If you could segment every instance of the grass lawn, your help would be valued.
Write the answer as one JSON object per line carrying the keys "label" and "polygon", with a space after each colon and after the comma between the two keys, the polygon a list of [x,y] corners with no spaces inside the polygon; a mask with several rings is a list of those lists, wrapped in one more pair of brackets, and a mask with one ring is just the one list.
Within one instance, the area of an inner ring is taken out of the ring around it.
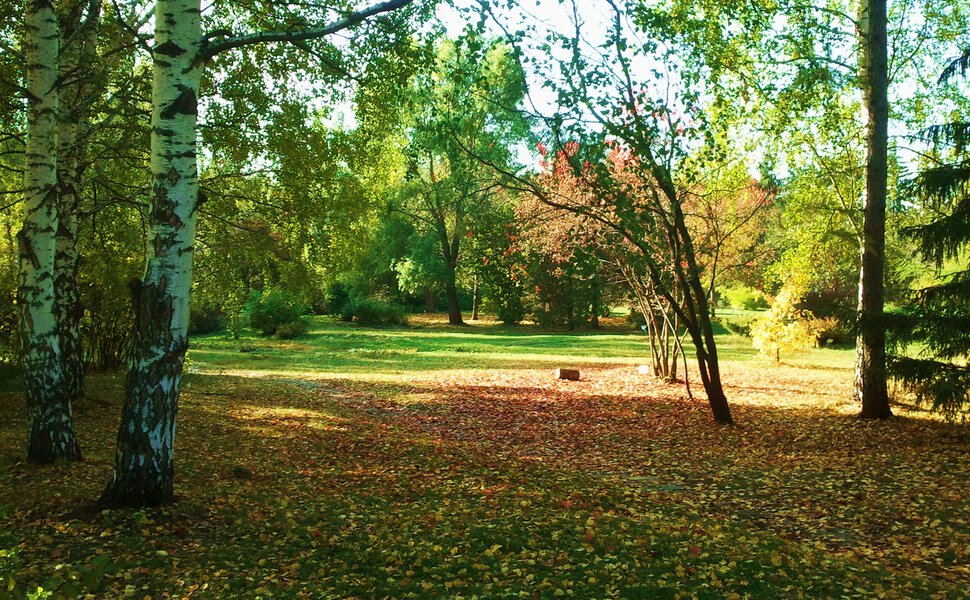
{"label": "grass lawn", "polygon": [[[624,330],[571,334],[485,324],[455,329],[425,318],[409,329],[370,329],[318,318],[308,334],[293,341],[212,335],[193,339],[180,407],[176,490],[181,500],[161,509],[100,511],[90,507],[109,477],[120,408],[121,375],[93,375],[90,394],[75,410],[85,463],[38,468],[20,462],[25,426],[21,397],[16,390],[0,391],[0,597],[21,598],[40,587],[64,598],[472,598],[670,598],[967,597],[970,593],[970,444],[965,426],[947,424],[923,411],[896,406],[896,419],[883,423],[859,422],[850,400],[852,351],[818,350],[787,357],[778,366],[756,356],[746,338],[719,336],[726,389],[738,426],[714,426],[695,375],[691,401],[681,385],[663,385],[636,373],[643,360],[643,336]],[[581,368],[580,382],[556,382],[551,373],[558,366]]]}

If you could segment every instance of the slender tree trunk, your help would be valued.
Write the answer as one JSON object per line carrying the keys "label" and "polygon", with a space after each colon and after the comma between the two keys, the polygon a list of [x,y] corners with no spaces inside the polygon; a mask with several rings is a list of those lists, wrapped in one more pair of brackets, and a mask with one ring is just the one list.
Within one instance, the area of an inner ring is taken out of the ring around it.
{"label": "slender tree trunk", "polygon": [[590,322],[592,330],[599,329],[599,321],[600,299],[600,287],[597,279],[594,275],[593,284],[593,296],[591,304],[591,318]]}
{"label": "slender tree trunk", "polygon": [[892,416],[888,398],[885,349],[884,294],[885,232],[888,168],[888,83],[887,12],[886,0],[862,0],[860,19],[862,29],[860,70],[864,105],[868,115],[867,138],[866,191],[864,214],[862,260],[859,290],[859,336],[857,343],[855,395],[862,404],[861,418],[882,419]]}
{"label": "slender tree trunk", "polygon": [[[78,181],[69,175],[61,177],[59,172],[60,181],[58,203],[59,219],[57,233],[55,268],[55,313],[57,324],[57,330],[62,352],[61,358],[64,375],[64,393],[73,400],[84,395],[84,360],[82,342],[80,332],[80,323],[84,311],[77,285],[77,274],[79,262],[77,247],[78,226],[77,213],[79,201],[77,185]],[[67,163],[75,162],[72,157],[68,157]]]}
{"label": "slender tree trunk", "polygon": [[477,321],[479,317],[480,291],[478,277],[477,273],[474,276],[473,297],[472,320]]}
{"label": "slender tree trunk", "polygon": [[434,290],[429,286],[425,291],[425,309],[426,313],[434,313],[436,309],[436,303],[434,294]]}
{"label": "slender tree trunk", "polygon": [[151,167],[153,184],[149,248],[144,278],[132,283],[135,325],[131,364],[126,383],[125,402],[119,431],[114,476],[101,498],[104,505],[154,506],[173,500],[174,446],[180,382],[186,349],[193,251],[199,197],[196,152],[197,97],[202,66],[199,53],[201,44],[199,0],[157,0],[155,16],[156,29],[154,55]]}
{"label": "slender tree trunk", "polygon": [[28,422],[27,460],[43,464],[63,460],[80,460],[80,451],[73,424],[71,398],[64,393],[64,379],[54,309],[54,259],[56,250],[57,218],[56,160],[57,140],[57,94],[59,31],[55,12],[50,0],[29,0],[25,17],[28,103],[26,159],[24,175],[25,205],[23,226],[18,235],[20,279],[18,291],[19,322],[22,346],[22,360],[26,378],[26,399]]}
{"label": "slender tree trunk", "polygon": [[458,298],[456,279],[455,266],[449,264],[446,276],[446,293],[449,310],[449,324],[454,325],[465,325],[460,309]]}
{"label": "slender tree trunk", "polygon": [[707,293],[702,282],[690,233],[687,227],[682,208],[671,184],[668,194],[673,212],[673,223],[677,240],[682,246],[682,255],[687,267],[681,274],[686,311],[693,319],[685,319],[684,325],[688,328],[695,344],[699,369],[702,380],[715,421],[722,424],[734,424],[720,378],[719,362]]}
{"label": "slender tree trunk", "polygon": [[[706,312],[702,312],[699,335],[701,344],[697,346],[697,356],[702,380],[715,421],[722,424],[733,424],[733,420],[726,397],[724,393],[719,371],[719,364],[712,326],[710,319]],[[695,339],[695,344],[699,341]]]}
{"label": "slender tree trunk", "polygon": [[[59,97],[61,117],[58,132],[57,178],[58,182],[58,223],[55,262],[55,314],[62,353],[65,392],[73,401],[84,395],[84,359],[80,328],[80,323],[84,311],[77,284],[79,257],[77,249],[82,167],[82,145],[86,133],[88,95],[91,89],[90,74],[94,67],[97,37],[96,23],[100,14],[87,15],[88,29],[84,34],[62,50],[60,68],[61,88]],[[69,10],[69,22],[64,25],[65,36],[71,37],[80,25],[80,10]],[[100,5],[94,4],[95,11]]]}

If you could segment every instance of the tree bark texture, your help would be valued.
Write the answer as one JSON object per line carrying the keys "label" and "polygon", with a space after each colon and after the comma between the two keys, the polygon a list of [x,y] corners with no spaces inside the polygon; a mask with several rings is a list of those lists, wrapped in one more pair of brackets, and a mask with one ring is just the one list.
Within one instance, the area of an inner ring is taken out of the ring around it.
{"label": "tree bark texture", "polygon": [[114,475],[102,497],[102,503],[112,506],[151,506],[173,500],[175,431],[181,376],[188,343],[189,300],[196,221],[199,198],[196,152],[197,98],[202,67],[201,57],[200,0],[160,0],[156,3],[151,151],[152,197],[147,264],[143,279],[132,283],[135,329],[130,369],[127,377],[123,412],[118,438]]}
{"label": "tree bark texture", "polygon": [[449,312],[449,324],[454,325],[465,325],[462,316],[459,304],[456,279],[455,267],[449,265],[446,275],[446,294]]}
{"label": "tree bark texture", "polygon": [[473,297],[472,320],[476,322],[479,318],[480,292],[479,282],[477,273],[474,277],[473,293]]}
{"label": "tree bark texture", "polygon": [[[74,400],[84,395],[84,355],[80,330],[80,322],[84,314],[77,283],[79,256],[77,249],[79,212],[81,203],[82,151],[87,133],[89,96],[92,91],[91,75],[95,67],[98,13],[87,15],[87,29],[79,36],[81,9],[75,5],[67,8],[62,27],[67,38],[76,38],[61,51],[60,72],[61,86],[59,96],[60,121],[58,131],[57,179],[58,183],[58,222],[55,261],[55,313],[61,350],[65,394]],[[96,3],[91,6],[97,11],[101,6]]]}
{"label": "tree bark texture", "polygon": [[863,0],[860,12],[861,40],[860,74],[864,105],[868,116],[867,131],[866,193],[864,210],[863,241],[859,293],[859,336],[857,342],[855,396],[862,404],[861,418],[882,419],[892,416],[887,388],[884,311],[885,232],[888,170],[888,85],[887,6],[885,0]]}
{"label": "tree bark texture", "polygon": [[43,464],[63,460],[79,460],[81,456],[73,424],[71,399],[64,391],[64,378],[54,309],[55,299],[54,268],[58,224],[56,163],[58,107],[57,96],[59,29],[53,5],[49,0],[31,0],[27,2],[25,18],[28,103],[26,161],[24,174],[25,204],[23,226],[18,235],[20,280],[18,291],[19,322],[22,348],[22,361],[25,373],[28,426],[27,460]]}
{"label": "tree bark texture", "polygon": [[682,258],[684,265],[676,267],[677,277],[683,292],[685,314],[680,315],[686,328],[694,343],[700,375],[715,422],[722,424],[734,424],[722,384],[719,369],[719,362],[707,294],[702,281],[701,270],[696,261],[697,256],[681,205],[672,182],[669,178],[665,178],[667,196],[670,201],[672,217],[672,223],[667,228],[672,241],[671,246],[679,249],[675,255]]}

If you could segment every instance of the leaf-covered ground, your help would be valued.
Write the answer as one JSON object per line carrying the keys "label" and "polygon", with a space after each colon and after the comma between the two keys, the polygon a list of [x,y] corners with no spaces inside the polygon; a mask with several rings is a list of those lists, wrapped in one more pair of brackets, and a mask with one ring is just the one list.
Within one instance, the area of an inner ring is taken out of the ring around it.
{"label": "leaf-covered ground", "polygon": [[[887,423],[860,423],[848,398],[851,371],[844,367],[776,366],[754,359],[728,361],[724,371],[738,426],[714,427],[704,401],[688,399],[682,387],[657,384],[636,373],[636,345],[614,360],[585,363],[582,382],[556,382],[546,361],[557,358],[556,345],[581,353],[582,336],[520,336],[465,342],[473,352],[455,351],[452,336],[470,334],[434,328],[385,332],[328,325],[292,346],[266,341],[209,338],[196,344],[180,410],[176,504],[156,510],[101,512],[89,506],[109,477],[117,419],[120,377],[93,377],[91,396],[76,408],[86,462],[38,469],[19,461],[25,425],[18,393],[0,394],[0,596],[21,597],[40,586],[60,597],[114,598],[545,597],[635,598],[966,597],[970,592],[970,444],[965,426],[948,425],[922,412],[896,407],[897,418]],[[416,348],[403,363],[380,366],[380,342],[360,338],[404,335]],[[363,369],[314,370],[309,355],[326,350],[357,355]],[[587,336],[591,344],[607,349],[636,341],[622,336]],[[260,354],[280,353],[267,378]],[[285,349],[303,361],[287,373]],[[339,346],[339,335],[356,335],[351,349]]]}

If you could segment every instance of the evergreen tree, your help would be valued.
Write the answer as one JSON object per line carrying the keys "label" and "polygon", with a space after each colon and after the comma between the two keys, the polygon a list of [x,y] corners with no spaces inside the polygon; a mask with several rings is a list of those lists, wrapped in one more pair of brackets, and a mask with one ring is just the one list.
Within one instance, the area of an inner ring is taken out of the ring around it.
{"label": "evergreen tree", "polygon": [[[929,128],[923,132],[924,139],[949,150],[945,158],[924,169],[904,187],[908,195],[932,216],[928,223],[908,228],[905,233],[917,242],[921,257],[936,267],[936,282],[914,292],[908,304],[891,317],[890,328],[895,343],[889,361],[890,373],[916,394],[919,400],[931,403],[933,407],[950,417],[965,411],[970,403],[970,367],[965,363],[970,351],[970,261],[967,256],[970,243],[970,122],[957,121]],[[959,74],[965,77],[970,63],[970,47],[947,66],[940,78],[940,83],[946,83]],[[917,355],[903,353],[906,348],[923,348]]]}

